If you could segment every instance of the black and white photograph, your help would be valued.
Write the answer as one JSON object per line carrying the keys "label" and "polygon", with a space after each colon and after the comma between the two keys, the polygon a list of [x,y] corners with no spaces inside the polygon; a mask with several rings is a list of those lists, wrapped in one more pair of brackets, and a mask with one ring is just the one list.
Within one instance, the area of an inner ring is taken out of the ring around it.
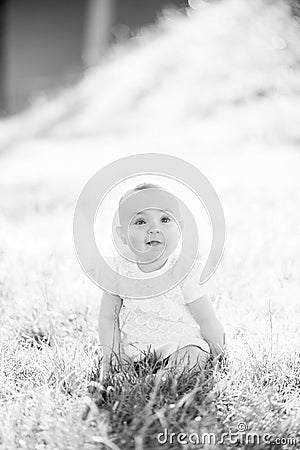
{"label": "black and white photograph", "polygon": [[300,100],[300,0],[4,0],[0,2],[0,448],[4,450],[96,450],[300,449]]}

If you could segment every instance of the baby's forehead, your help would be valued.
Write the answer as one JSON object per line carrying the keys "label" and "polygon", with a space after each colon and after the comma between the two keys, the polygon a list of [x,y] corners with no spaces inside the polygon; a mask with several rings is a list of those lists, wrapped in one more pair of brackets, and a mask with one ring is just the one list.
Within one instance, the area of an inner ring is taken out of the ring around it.
{"label": "baby's forehead", "polygon": [[135,212],[135,215],[151,215],[151,213],[171,213],[172,215],[172,208],[167,208],[154,207],[150,208],[146,208]]}
{"label": "baby's forehead", "polygon": [[136,215],[152,211],[167,211],[176,217],[180,217],[180,202],[176,196],[169,192],[164,190],[152,188],[134,192],[129,195],[122,200],[119,206],[119,211],[120,221],[125,219],[129,220]]}

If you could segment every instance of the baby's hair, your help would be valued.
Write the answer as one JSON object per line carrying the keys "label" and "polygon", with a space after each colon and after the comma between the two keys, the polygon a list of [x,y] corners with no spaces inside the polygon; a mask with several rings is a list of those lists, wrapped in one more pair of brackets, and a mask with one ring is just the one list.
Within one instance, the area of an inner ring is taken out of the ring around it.
{"label": "baby's hair", "polygon": [[139,184],[133,188],[131,189],[130,189],[123,194],[119,201],[119,205],[128,197],[135,192],[139,191],[153,188],[160,189],[166,192],[168,192],[167,189],[158,184],[148,182],[144,182],[144,183]]}
{"label": "baby's hair", "polygon": [[[119,219],[121,224],[120,210],[122,202],[126,199],[131,195],[136,192],[148,189],[159,189],[163,191],[172,195],[170,191],[166,188],[158,184],[154,183],[146,182],[142,182],[144,183],[139,184],[133,188],[130,189],[123,194],[119,201]],[[179,215],[181,216],[182,214],[180,204],[181,203],[177,202],[178,204]]]}

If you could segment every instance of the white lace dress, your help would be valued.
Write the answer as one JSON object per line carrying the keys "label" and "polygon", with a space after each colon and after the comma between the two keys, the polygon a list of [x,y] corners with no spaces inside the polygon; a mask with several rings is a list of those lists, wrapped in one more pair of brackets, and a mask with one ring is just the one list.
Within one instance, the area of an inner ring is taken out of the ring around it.
{"label": "white lace dress", "polygon": [[[168,292],[150,299],[138,300],[123,297],[119,318],[121,337],[121,344],[123,351],[135,361],[143,357],[143,352],[151,347],[156,353],[164,358],[170,355],[178,349],[188,345],[196,345],[208,352],[210,351],[207,343],[201,335],[200,327],[192,315],[187,305],[207,293],[211,292],[215,288],[214,280],[211,280],[203,286],[198,284],[203,265],[199,259],[187,278],[180,284]],[[172,255],[161,269],[148,273],[142,272],[137,264],[120,257],[114,257],[114,265],[119,274],[134,278],[146,278],[160,275],[176,262],[176,255]]]}

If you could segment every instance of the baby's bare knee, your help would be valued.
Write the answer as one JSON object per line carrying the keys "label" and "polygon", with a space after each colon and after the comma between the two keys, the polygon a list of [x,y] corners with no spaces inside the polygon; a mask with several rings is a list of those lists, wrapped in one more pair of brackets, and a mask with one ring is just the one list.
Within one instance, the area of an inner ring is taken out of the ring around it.
{"label": "baby's bare knee", "polygon": [[188,356],[190,359],[190,365],[192,366],[197,364],[201,366],[207,362],[209,356],[208,353],[203,350],[199,347],[194,345],[190,345],[192,346],[187,346],[187,350]]}
{"label": "baby's bare knee", "polygon": [[188,345],[178,350],[171,355],[170,362],[171,365],[184,366],[192,367],[197,366],[203,368],[209,358],[209,354],[196,345]]}

